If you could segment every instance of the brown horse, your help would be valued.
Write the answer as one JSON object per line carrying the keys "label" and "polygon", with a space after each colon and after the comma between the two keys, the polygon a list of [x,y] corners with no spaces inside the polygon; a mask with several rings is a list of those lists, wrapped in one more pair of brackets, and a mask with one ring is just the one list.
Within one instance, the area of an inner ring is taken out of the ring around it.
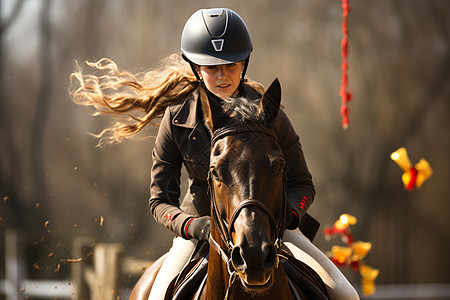
{"label": "brown horse", "polygon": [[[290,283],[285,271],[284,264],[280,262],[280,257],[284,258],[286,253],[281,249],[281,242],[285,226],[286,198],[285,190],[286,164],[274,130],[275,122],[280,108],[281,90],[279,82],[275,80],[259,102],[246,99],[235,99],[222,105],[202,91],[201,95],[202,107],[207,125],[212,135],[210,159],[209,183],[211,206],[211,228],[210,247],[206,282],[198,299],[327,299],[323,284],[317,289],[323,291],[322,298],[312,296],[302,288],[300,283]],[[154,276],[147,272],[138,283],[133,292],[131,299],[146,299]],[[320,280],[316,273],[311,275],[316,279]]]}

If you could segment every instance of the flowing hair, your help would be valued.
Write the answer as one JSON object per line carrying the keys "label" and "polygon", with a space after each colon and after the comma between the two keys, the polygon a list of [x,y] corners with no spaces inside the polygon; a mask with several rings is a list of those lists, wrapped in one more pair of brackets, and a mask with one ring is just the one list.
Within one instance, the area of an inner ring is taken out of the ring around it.
{"label": "flowing hair", "polygon": [[[95,115],[104,115],[109,114],[124,117],[95,136],[99,139],[99,146],[104,144],[119,143],[135,134],[148,124],[159,126],[152,120],[162,117],[166,108],[184,100],[199,84],[189,65],[177,54],[173,54],[162,60],[159,67],[151,71],[134,74],[119,70],[115,62],[107,58],[100,59],[96,62],[86,62],[87,66],[93,69],[92,74],[84,74],[81,67],[77,65],[77,70],[70,75],[70,94],[74,102],[81,105],[95,107]],[[247,83],[259,92],[263,93],[264,89],[261,84],[245,79]]]}

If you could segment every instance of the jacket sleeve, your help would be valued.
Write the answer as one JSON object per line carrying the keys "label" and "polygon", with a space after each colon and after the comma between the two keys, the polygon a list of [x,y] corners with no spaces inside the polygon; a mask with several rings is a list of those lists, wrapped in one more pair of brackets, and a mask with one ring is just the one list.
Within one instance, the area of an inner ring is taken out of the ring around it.
{"label": "jacket sleeve", "polygon": [[315,190],[311,175],[308,169],[302,149],[299,137],[296,132],[284,111],[281,111],[277,119],[276,132],[279,143],[281,147],[288,166],[287,181],[287,200],[289,208],[295,211],[299,218],[299,221],[303,217],[307,210],[314,200]]}
{"label": "jacket sleeve", "polygon": [[167,108],[162,119],[156,139],[154,148],[152,154],[153,163],[151,171],[151,177],[149,207],[151,212],[156,221],[179,236],[184,236],[182,233],[184,223],[193,216],[184,212],[179,208],[180,186],[181,169],[183,161],[178,145],[174,141],[172,132],[171,113]]}

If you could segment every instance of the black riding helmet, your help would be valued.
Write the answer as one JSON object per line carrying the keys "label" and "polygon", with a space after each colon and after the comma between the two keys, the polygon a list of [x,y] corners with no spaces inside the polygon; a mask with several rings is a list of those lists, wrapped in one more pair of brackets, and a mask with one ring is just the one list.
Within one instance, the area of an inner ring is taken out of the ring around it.
{"label": "black riding helmet", "polygon": [[197,11],[189,18],[184,27],[181,38],[181,50],[183,58],[190,63],[198,79],[198,76],[193,64],[200,65],[221,65],[245,61],[242,77],[243,81],[248,64],[248,59],[253,48],[250,36],[246,25],[240,16],[233,11],[227,8],[215,8],[211,9],[202,9]]}

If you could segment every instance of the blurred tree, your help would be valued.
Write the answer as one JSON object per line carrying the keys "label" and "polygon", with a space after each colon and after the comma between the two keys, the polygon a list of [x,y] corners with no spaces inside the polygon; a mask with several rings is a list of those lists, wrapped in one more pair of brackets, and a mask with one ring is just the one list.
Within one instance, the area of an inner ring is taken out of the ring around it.
{"label": "blurred tree", "polygon": [[[31,154],[31,166],[30,171],[33,179],[32,182],[31,191],[34,202],[39,203],[42,213],[41,217],[44,221],[49,219],[46,215],[49,211],[47,200],[48,196],[45,195],[47,188],[46,175],[46,171],[43,164],[44,160],[44,147],[45,137],[49,116],[53,89],[52,91],[53,77],[52,75],[53,67],[51,43],[51,27],[50,18],[51,0],[44,0],[41,8],[39,24],[40,38],[39,40],[40,44],[38,58],[40,68],[39,85],[39,90],[37,95],[36,106],[32,122],[30,156]],[[39,221],[35,219],[33,223]]]}
{"label": "blurred tree", "polygon": [[[14,183],[14,179],[20,176],[15,176],[19,170],[13,167],[20,162],[17,149],[19,146],[12,143],[12,131],[8,130],[2,130],[2,134],[0,136],[0,152],[7,153],[0,158],[0,189],[2,198],[7,197],[7,199],[16,199],[16,197],[19,193],[15,191],[17,187]],[[8,17],[3,17],[3,1],[0,1],[0,86],[0,99],[4,99],[0,103],[0,128],[8,128],[12,116],[6,112],[8,107],[4,101],[7,97],[4,84],[4,76],[3,72],[4,68],[4,38],[7,32],[18,18],[23,6],[24,0],[16,0],[13,7]],[[20,217],[22,209],[19,203],[15,201],[10,201],[13,213]],[[16,222],[13,226],[20,226],[20,222]],[[18,220],[18,218],[14,218],[13,220]]]}

